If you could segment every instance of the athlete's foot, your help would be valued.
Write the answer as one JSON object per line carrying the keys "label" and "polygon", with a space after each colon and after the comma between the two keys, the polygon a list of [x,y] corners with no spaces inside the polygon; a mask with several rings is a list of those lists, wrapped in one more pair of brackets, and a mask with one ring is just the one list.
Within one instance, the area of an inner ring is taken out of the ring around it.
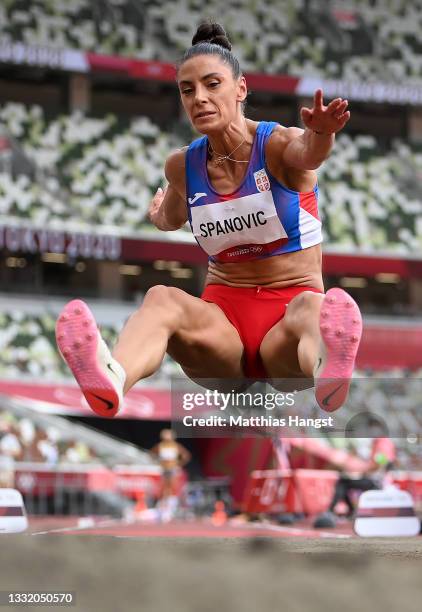
{"label": "athlete's foot", "polygon": [[314,370],[315,396],[320,407],[326,411],[332,412],[341,407],[347,399],[356,356],[362,333],[362,320],[359,308],[355,302],[346,292],[339,288],[333,288],[327,292],[321,305],[320,318],[320,325],[321,343]]}
{"label": "athlete's foot", "polygon": [[113,417],[122,406],[123,398],[123,388],[126,377],[123,367],[114,359],[99,332],[94,317],[86,304],[80,300],[73,300],[64,307],[56,323],[56,338],[58,347],[63,358],[71,370],[92,410],[102,417]]}

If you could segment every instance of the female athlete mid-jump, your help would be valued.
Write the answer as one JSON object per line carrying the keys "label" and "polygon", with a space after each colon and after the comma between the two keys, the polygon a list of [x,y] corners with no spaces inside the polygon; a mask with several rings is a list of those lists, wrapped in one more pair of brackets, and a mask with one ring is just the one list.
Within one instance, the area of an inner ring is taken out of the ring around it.
{"label": "female athlete mid-jump", "polygon": [[316,170],[330,154],[336,134],[350,118],[347,100],[335,99],[325,106],[321,89],[316,91],[312,108],[301,108],[301,116],[305,129],[285,127],[273,122],[256,122],[246,118],[244,113],[247,85],[223,28],[214,22],[200,25],[178,67],[177,80],[183,107],[193,127],[204,136],[168,156],[165,167],[168,187],[157,191],[150,206],[150,219],[157,228],[164,231],[176,230],[188,221],[198,244],[210,257],[203,295],[198,299],[175,287],[155,286],[148,290],[140,308],[129,318],[111,355],[98,331],[92,314],[82,301],[74,300],[65,307],[58,320],[56,330],[59,349],[72,371],[92,409],[101,416],[114,416],[121,406],[123,395],[138,381],[153,374],[160,366],[166,352],[180,364],[187,376],[193,379],[266,379],[270,381],[286,378],[313,378],[317,403],[326,410],[337,410],[346,399],[362,330],[362,321],[358,307],[348,294],[337,288],[324,292],[321,270],[321,224],[318,212],[318,192]]}

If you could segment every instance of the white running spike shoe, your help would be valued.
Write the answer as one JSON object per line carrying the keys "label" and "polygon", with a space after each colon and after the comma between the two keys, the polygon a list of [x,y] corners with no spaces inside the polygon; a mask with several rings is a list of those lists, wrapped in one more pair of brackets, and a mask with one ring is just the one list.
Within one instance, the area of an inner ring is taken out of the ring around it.
{"label": "white running spike shoe", "polygon": [[58,347],[63,358],[71,370],[92,410],[101,417],[114,417],[123,404],[123,389],[126,378],[126,374],[123,368],[112,356],[97,327],[96,322],[88,306],[82,300],[73,300],[64,307],[56,323],[56,338]]}

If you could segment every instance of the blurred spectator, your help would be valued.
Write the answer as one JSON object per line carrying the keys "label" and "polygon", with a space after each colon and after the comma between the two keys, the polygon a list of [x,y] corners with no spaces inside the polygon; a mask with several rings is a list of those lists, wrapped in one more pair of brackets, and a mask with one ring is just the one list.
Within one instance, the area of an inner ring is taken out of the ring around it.
{"label": "blurred spectator", "polygon": [[178,443],[172,430],[168,429],[163,429],[160,434],[161,441],[151,449],[151,453],[157,456],[163,471],[162,474],[163,484],[161,497],[164,499],[175,496],[177,489],[177,484],[181,468],[187,464],[191,458],[191,454],[185,447]]}
{"label": "blurred spectator", "polygon": [[18,429],[19,427],[20,436],[24,446],[30,446],[34,440],[35,434],[35,425],[30,419],[26,418],[22,418],[19,422]]}
{"label": "blurred spectator", "polygon": [[11,457],[4,455],[0,454],[0,488],[14,488],[14,461]]}
{"label": "blurred spectator", "polygon": [[41,458],[41,460],[49,464],[56,464],[58,461],[59,455],[57,446],[54,441],[49,438],[47,431],[42,431],[39,437],[37,445]]}
{"label": "blurred spectator", "polygon": [[8,457],[16,461],[20,460],[22,456],[23,450],[23,446],[19,437],[19,430],[16,426],[9,424],[3,422],[1,429],[2,433],[0,441],[0,454],[4,456]]}
{"label": "blurred spectator", "polygon": [[69,442],[65,448],[65,450],[61,459],[63,462],[76,463],[90,463],[95,459],[95,455],[91,449],[83,442],[79,442],[75,440]]}
{"label": "blurred spectator", "polygon": [[352,516],[354,512],[354,504],[350,493],[383,488],[389,484],[387,473],[393,468],[396,457],[396,449],[393,440],[386,436],[387,428],[380,418],[372,414],[364,412],[356,415],[349,421],[346,430],[346,436],[353,438],[360,444],[355,448],[363,450],[363,454],[367,454],[364,450],[369,448],[369,456],[364,457],[367,461],[367,467],[364,473],[358,474],[341,473],[336,484],[334,495],[329,508],[330,512],[334,513],[337,505],[341,501],[347,505],[348,511],[348,516]]}

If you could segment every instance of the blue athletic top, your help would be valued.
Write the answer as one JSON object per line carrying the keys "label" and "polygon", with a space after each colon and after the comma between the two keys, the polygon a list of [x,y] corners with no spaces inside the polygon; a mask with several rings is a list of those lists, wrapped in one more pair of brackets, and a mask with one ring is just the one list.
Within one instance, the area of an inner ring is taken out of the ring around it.
{"label": "blue athletic top", "polygon": [[207,169],[208,137],[204,136],[191,143],[186,154],[186,196],[189,222],[194,236],[199,245],[209,256],[210,260],[220,262],[238,262],[264,258],[307,248],[322,242],[321,224],[318,213],[318,186],[309,192],[298,192],[287,188],[271,175],[265,162],[265,144],[278,123],[261,121],[258,125],[254,139],[250,160],[244,180],[235,192],[223,195],[216,192],[209,180]]}

